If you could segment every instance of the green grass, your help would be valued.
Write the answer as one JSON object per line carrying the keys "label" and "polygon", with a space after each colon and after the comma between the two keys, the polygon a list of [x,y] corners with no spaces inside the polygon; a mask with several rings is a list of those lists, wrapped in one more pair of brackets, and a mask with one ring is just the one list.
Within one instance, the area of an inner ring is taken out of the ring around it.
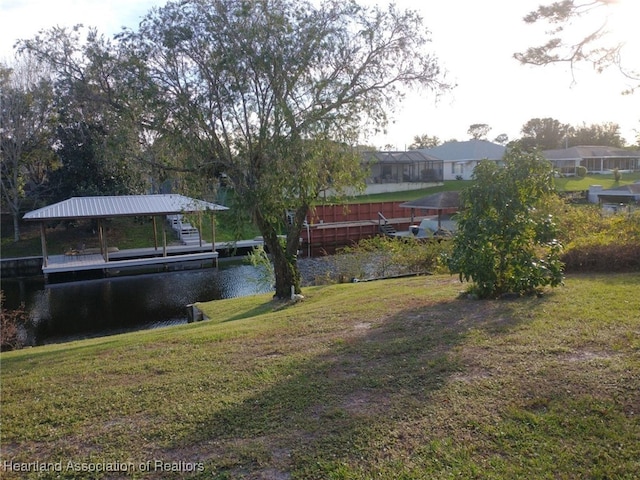
{"label": "green grass", "polygon": [[556,178],[555,180],[556,188],[560,191],[581,191],[588,190],[590,185],[601,185],[606,189],[634,183],[640,180],[640,172],[634,172],[632,173],[622,173],[620,182],[616,183],[613,174],[594,174],[588,175],[583,178],[576,177]]}
{"label": "green grass", "polygon": [[[211,320],[194,324],[2,353],[2,460],[26,462],[130,462],[137,467],[150,460],[201,463],[205,471],[190,475],[136,471],[131,478],[409,479],[470,478],[638,478],[640,474],[640,340],[640,274],[569,277],[564,285],[540,298],[482,302],[456,298],[464,286],[448,275],[307,288],[304,302],[285,306],[263,295],[201,304]],[[70,471],[2,475],[7,478],[87,478],[86,474]],[[97,473],[91,478],[115,478]]]}
{"label": "green grass", "polygon": [[416,199],[443,191],[455,191],[464,189],[469,185],[470,181],[455,180],[451,181],[445,181],[442,185],[421,189],[405,191],[366,195],[355,197],[349,200],[350,203],[364,203],[385,202],[408,201]]}

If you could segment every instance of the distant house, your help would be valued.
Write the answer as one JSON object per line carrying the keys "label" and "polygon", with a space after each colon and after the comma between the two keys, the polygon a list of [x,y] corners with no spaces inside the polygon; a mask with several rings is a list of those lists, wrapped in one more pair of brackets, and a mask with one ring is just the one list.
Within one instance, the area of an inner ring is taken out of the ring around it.
{"label": "distant house", "polygon": [[451,180],[460,179],[467,180],[471,179],[475,167],[483,160],[488,160],[498,162],[502,162],[504,155],[506,151],[506,147],[486,140],[473,139],[468,141],[456,141],[448,142],[433,148],[416,150],[425,154],[439,159],[443,161],[444,180]]}
{"label": "distant house", "polygon": [[370,174],[367,180],[367,193],[379,193],[387,191],[418,189],[443,182],[443,164],[442,160],[416,150],[408,151],[372,151],[363,153],[364,163],[370,170]]}
{"label": "distant house", "polygon": [[424,188],[448,180],[462,179],[466,180],[470,179],[477,164],[483,160],[501,162],[506,150],[504,146],[484,140],[471,140],[462,142],[452,141],[434,148],[403,151],[371,151],[363,153],[364,163],[370,170],[370,175],[366,181],[367,185],[366,193],[378,193],[394,191],[409,190]]}
{"label": "distant house", "polygon": [[588,172],[595,173],[605,173],[610,172],[616,169],[620,171],[636,171],[640,170],[640,151],[627,150],[619,148],[606,146],[575,146],[569,148],[543,151],[542,153],[553,165],[555,169],[561,173],[571,175],[575,174],[578,167],[582,166],[586,168]]}

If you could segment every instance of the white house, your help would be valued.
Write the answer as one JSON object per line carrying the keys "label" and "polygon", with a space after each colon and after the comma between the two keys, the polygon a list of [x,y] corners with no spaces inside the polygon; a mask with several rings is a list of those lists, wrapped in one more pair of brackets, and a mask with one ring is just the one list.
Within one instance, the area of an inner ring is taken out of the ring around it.
{"label": "white house", "polygon": [[457,141],[447,142],[434,148],[417,150],[420,152],[443,161],[443,180],[454,180],[459,179],[466,180],[470,180],[476,166],[483,160],[488,160],[498,162],[502,162],[504,155],[506,151],[506,147],[486,140],[473,139],[466,141]]}
{"label": "white house", "polygon": [[575,146],[564,149],[546,150],[541,153],[553,164],[555,169],[562,173],[571,175],[575,174],[577,167],[582,166],[586,168],[588,172],[595,173],[607,173],[617,169],[621,171],[636,171],[640,170],[640,151],[636,151],[607,146]]}

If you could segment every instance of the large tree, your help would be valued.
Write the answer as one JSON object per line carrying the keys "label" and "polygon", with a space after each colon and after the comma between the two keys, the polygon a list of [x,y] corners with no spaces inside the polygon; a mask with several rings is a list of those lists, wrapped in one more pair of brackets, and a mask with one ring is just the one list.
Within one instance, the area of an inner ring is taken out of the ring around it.
{"label": "large tree", "polygon": [[568,146],[587,145],[599,145],[617,147],[621,148],[625,146],[625,140],[621,137],[620,126],[615,123],[609,122],[609,123],[585,125],[578,127],[572,128],[568,140]]}
{"label": "large tree", "polygon": [[485,139],[491,129],[491,127],[487,124],[481,123],[477,123],[469,126],[467,132],[471,137],[473,139]]}
{"label": "large tree", "polygon": [[442,143],[437,136],[430,136],[427,134],[420,135],[415,135],[413,139],[413,143],[408,147],[409,150],[426,149],[434,148]]}
{"label": "large tree", "polygon": [[53,107],[53,90],[46,71],[41,65],[28,56],[16,57],[14,64],[5,66],[0,64],[0,169],[2,201],[13,217],[14,239],[16,243],[20,238],[20,216],[23,212],[23,204],[31,193],[32,201],[46,180],[48,172],[54,162],[51,133],[53,129],[55,114]]}
{"label": "large tree", "polygon": [[554,194],[553,171],[551,164],[537,153],[529,153],[513,148],[505,155],[503,168],[492,162],[481,162],[474,171],[474,183],[461,192],[462,209],[457,217],[458,229],[449,266],[453,273],[458,273],[461,280],[473,282],[472,292],[482,298],[494,298],[506,293],[515,294],[532,293],[545,286],[558,286],[563,280],[562,264],[559,259],[561,247],[556,240],[556,227],[546,208],[548,198]]}
{"label": "large tree", "polygon": [[296,258],[300,235],[308,211],[324,189],[336,194],[362,182],[363,174],[359,156],[349,145],[356,145],[363,127],[379,128],[384,125],[395,102],[402,97],[402,86],[444,87],[436,60],[425,50],[429,34],[416,12],[363,7],[352,1],[327,0],[322,2],[290,0],[191,0],[168,3],[165,7],[152,10],[137,30],[121,37],[139,63],[140,94],[146,99],[149,124],[164,138],[170,138],[180,150],[190,152],[183,167],[196,171],[224,172],[228,176],[244,209],[248,210],[262,234],[274,261],[276,297],[284,298],[301,288]]}
{"label": "large tree", "polygon": [[70,29],[57,27],[42,31],[34,38],[20,41],[18,51],[28,53],[49,67],[53,79],[54,91],[52,106],[57,112],[58,123],[51,136],[51,141],[61,161],[61,169],[50,176],[52,200],[59,200],[74,195],[87,195],[141,193],[149,169],[141,168],[144,147],[149,138],[145,129],[145,116],[137,97],[137,79],[130,78],[129,57],[112,42],[93,29],[78,25]]}
{"label": "large tree", "polygon": [[518,142],[522,148],[528,151],[536,149],[545,150],[561,148],[565,146],[571,131],[570,125],[561,123],[558,119],[548,118],[535,118],[531,119],[524,124],[521,129],[523,136]]}
{"label": "large tree", "polygon": [[566,63],[570,65],[572,72],[575,65],[584,62],[591,63],[599,72],[613,66],[631,81],[629,92],[638,87],[640,80],[640,65],[634,48],[627,49],[628,42],[637,41],[637,21],[638,9],[635,0],[562,0],[540,6],[524,17],[524,21],[529,24],[543,23],[547,25],[546,34],[548,38],[546,42],[536,47],[531,47],[523,52],[515,53],[514,57],[524,64],[545,65],[553,63]]}

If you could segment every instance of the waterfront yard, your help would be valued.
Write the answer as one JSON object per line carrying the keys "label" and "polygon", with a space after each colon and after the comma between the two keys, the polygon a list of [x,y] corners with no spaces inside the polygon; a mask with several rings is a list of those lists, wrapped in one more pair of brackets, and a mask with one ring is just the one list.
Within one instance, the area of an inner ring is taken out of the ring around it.
{"label": "waterfront yard", "polygon": [[[47,239],[49,254],[60,254],[77,248],[83,245],[87,248],[97,248],[99,244],[97,230],[90,221],[50,225],[47,231]],[[153,225],[149,217],[112,219],[107,222],[107,236],[109,245],[116,246],[120,249],[149,247],[154,245]],[[21,240],[17,244],[13,240],[13,229],[9,216],[5,215],[3,219],[1,241],[2,258],[37,256],[41,255],[40,229],[38,224],[23,222]],[[405,202],[442,191],[461,190],[468,185],[469,181],[446,181],[443,185],[426,189],[355,197],[348,203],[387,202]],[[231,241],[237,238],[250,239],[260,235],[259,231],[247,222],[239,226],[232,220],[234,212],[224,212],[217,214],[216,241]],[[617,185],[612,175],[592,175],[581,179],[576,177],[559,178],[555,179],[558,190],[562,192],[581,191],[588,189],[589,185],[596,183],[606,188],[611,188]],[[624,173],[620,185],[628,184],[640,180],[640,173]],[[211,228],[203,228],[203,240],[210,242],[212,238]],[[168,242],[179,243],[169,228]],[[158,222],[157,233],[162,243],[162,222]]]}
{"label": "waterfront yard", "polygon": [[[640,477],[640,274],[631,274],[570,276],[564,286],[537,297],[497,301],[474,301],[458,295],[464,287],[452,276],[431,276],[307,288],[304,302],[289,305],[272,301],[269,295],[224,300],[200,305],[211,319],[201,323],[2,353],[2,459],[4,467],[24,467],[28,472],[3,472],[2,478],[195,478],[219,479],[520,478],[636,478]],[[114,469],[119,465],[128,472],[84,472],[80,469]]]}

